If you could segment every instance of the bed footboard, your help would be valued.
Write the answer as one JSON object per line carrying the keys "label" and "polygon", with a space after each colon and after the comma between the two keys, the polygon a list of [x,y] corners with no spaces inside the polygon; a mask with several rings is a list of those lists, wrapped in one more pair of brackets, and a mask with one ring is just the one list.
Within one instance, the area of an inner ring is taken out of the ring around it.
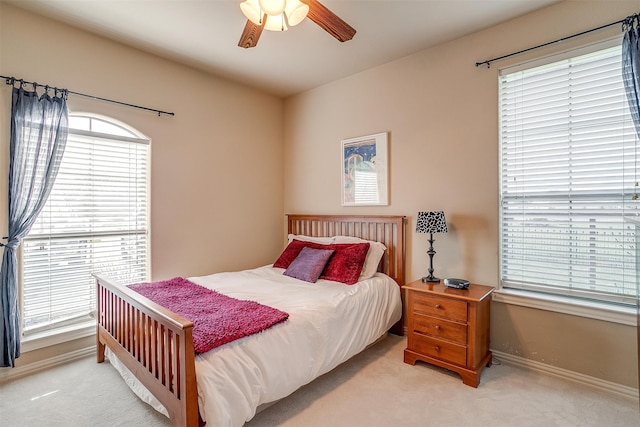
{"label": "bed footboard", "polygon": [[97,360],[99,364],[105,360],[105,346],[109,348],[118,358],[165,407],[175,426],[194,427],[203,424],[199,418],[197,390],[195,375],[195,356],[192,337],[193,323],[167,310],[128,288],[96,275],[97,283]]}

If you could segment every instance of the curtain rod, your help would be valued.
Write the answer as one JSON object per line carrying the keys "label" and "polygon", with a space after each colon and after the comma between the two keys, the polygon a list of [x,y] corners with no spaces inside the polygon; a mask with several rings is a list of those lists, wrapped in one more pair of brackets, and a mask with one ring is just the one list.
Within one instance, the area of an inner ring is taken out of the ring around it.
{"label": "curtain rod", "polygon": [[[169,112],[151,108],[145,107],[123,102],[100,97],[81,93],[65,89],[61,89],[68,93],[97,100],[113,103],[130,107],[149,111],[156,112],[160,116],[163,114],[172,116],[176,115],[172,112]],[[39,87],[55,89],[60,89],[49,85],[45,85],[35,82],[31,82],[16,78],[12,77],[4,76],[0,75],[0,78],[5,79],[5,83],[8,85],[12,85],[16,82],[20,82],[22,84],[27,84],[34,85],[34,88]]]}
{"label": "curtain rod", "polygon": [[474,66],[478,67],[486,64],[489,69],[492,62],[513,56],[533,50],[553,44],[596,31],[615,25],[624,23],[627,18],[617,21],[575,34],[568,36],[552,41],[505,55],[487,60],[480,62],[476,62]]}

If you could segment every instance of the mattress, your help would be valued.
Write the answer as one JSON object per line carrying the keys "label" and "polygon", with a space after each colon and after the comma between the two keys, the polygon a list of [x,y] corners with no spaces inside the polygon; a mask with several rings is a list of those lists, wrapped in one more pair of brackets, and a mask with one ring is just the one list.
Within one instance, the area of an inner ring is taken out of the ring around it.
{"label": "mattress", "polygon": [[[285,311],[290,315],[287,321],[262,332],[229,343],[196,357],[196,373],[200,414],[207,425],[219,427],[241,426],[252,418],[259,406],[281,399],[357,354],[380,337],[401,318],[401,305],[400,288],[392,279],[380,272],[369,279],[350,285],[324,280],[310,283],[282,275],[284,270],[267,265],[255,269],[188,278],[193,282],[235,298],[255,301]],[[167,414],[162,406],[109,351],[106,355],[137,395],[162,413]]]}

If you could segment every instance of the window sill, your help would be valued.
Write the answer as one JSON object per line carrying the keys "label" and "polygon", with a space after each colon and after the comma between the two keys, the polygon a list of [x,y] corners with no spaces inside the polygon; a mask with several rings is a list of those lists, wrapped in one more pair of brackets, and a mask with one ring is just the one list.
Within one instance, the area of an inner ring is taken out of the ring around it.
{"label": "window sill", "polygon": [[500,289],[493,292],[493,301],[554,312],[577,316],[599,320],[631,326],[637,326],[637,311],[636,307],[624,307],[611,304],[587,301],[581,301],[560,296],[541,294],[526,291],[509,289]]}
{"label": "window sill", "polygon": [[84,338],[90,336],[95,335],[96,329],[95,320],[45,331],[23,337],[21,341],[21,352],[28,352],[78,339]]}

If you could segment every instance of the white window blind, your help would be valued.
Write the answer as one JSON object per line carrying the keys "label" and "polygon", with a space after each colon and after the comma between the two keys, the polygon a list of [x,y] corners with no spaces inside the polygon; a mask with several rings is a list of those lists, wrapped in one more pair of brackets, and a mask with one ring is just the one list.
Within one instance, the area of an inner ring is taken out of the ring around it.
{"label": "white window blind", "polygon": [[621,46],[612,47],[526,69],[502,71],[500,78],[500,137],[501,230],[500,243],[501,285],[505,288],[515,288],[618,303],[635,304],[636,284],[636,228],[629,218],[636,214],[637,202],[633,200],[636,181],[636,147],[638,143],[626,100],[621,74]]}
{"label": "white window blind", "polygon": [[123,283],[146,281],[148,277],[149,260],[148,199],[148,171],[149,141],[121,126],[92,117],[71,117],[69,137],[58,176],[46,205],[23,244],[23,330],[25,334],[88,319],[95,310],[95,280],[91,273],[104,273]]}

